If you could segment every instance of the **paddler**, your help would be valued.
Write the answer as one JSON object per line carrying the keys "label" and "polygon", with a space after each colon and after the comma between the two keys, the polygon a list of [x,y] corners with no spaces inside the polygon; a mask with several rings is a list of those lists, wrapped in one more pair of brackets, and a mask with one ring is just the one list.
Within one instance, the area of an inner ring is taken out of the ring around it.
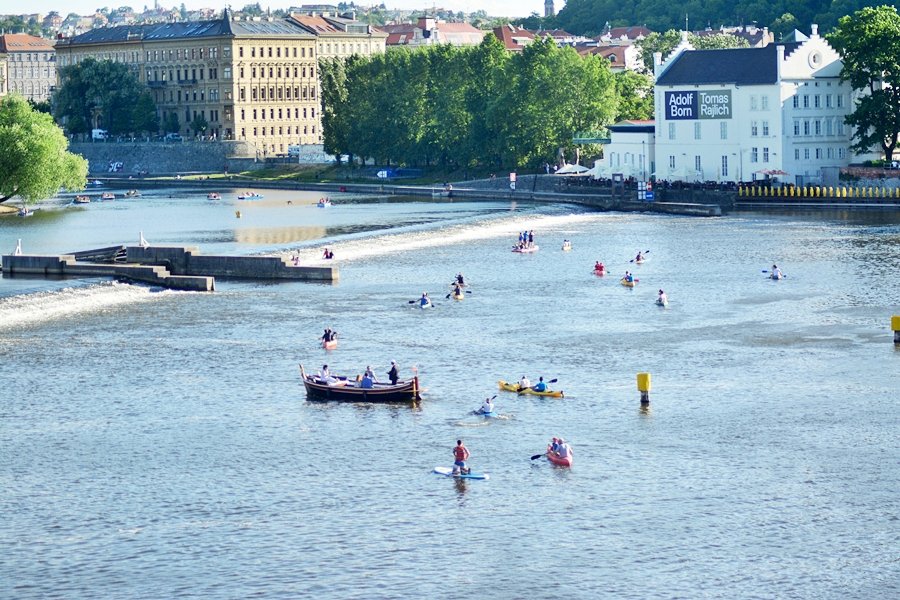
{"label": "paddler", "polygon": [[424,307],[429,305],[431,301],[430,300],[427,295],[427,292],[423,292],[423,293],[419,301],[420,306]]}
{"label": "paddler", "polygon": [[667,296],[665,292],[661,289],[660,289],[658,293],[658,296],[657,303],[661,305],[664,305],[668,303]]}
{"label": "paddler", "polygon": [[519,388],[519,390],[523,390],[531,387],[530,381],[527,377],[526,375],[523,375],[520,380],[518,384]]}
{"label": "paddler", "polygon": [[453,448],[454,460],[454,465],[452,473],[454,475],[467,474],[471,471],[466,462],[470,455],[470,453],[461,440],[457,440],[457,445]]}
{"label": "paddler", "polygon": [[494,405],[491,397],[485,399],[483,403],[478,412],[482,414],[494,413]]}
{"label": "paddler", "polygon": [[460,286],[466,285],[465,284],[464,277],[462,273],[461,272],[456,275],[456,283]]}
{"label": "paddler", "polygon": [[543,377],[541,376],[538,383],[530,388],[536,392],[546,392],[547,390],[547,386],[545,382],[544,384]]}
{"label": "paddler", "polygon": [[605,271],[605,267],[600,261],[596,261],[595,263],[594,270],[597,272],[601,272]]}

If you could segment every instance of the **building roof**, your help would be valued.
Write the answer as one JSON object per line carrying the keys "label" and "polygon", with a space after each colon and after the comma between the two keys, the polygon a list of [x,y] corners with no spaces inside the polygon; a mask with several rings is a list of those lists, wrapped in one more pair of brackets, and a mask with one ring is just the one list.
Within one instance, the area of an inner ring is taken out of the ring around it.
{"label": "building roof", "polygon": [[6,34],[0,36],[0,52],[6,53],[21,52],[53,52],[54,48],[51,41],[38,37],[26,34]]}
{"label": "building roof", "polygon": [[223,18],[205,21],[165,23],[96,28],[64,41],[69,45],[121,42],[135,40],[151,40],[158,41],[187,38],[228,37],[264,37],[271,36],[314,37],[310,33],[288,20],[232,21],[227,10]]}
{"label": "building roof", "polygon": [[673,63],[658,77],[656,84],[664,86],[681,85],[731,84],[742,85],[763,85],[777,83],[777,46],[785,46],[785,57],[795,50],[800,44],[795,42],[785,44],[771,44],[762,48],[748,48],[705,50],[686,50],[675,58]]}
{"label": "building roof", "polygon": [[340,29],[321,16],[313,16],[298,14],[292,14],[289,18],[303,27],[316,34],[332,34],[343,33]]}
{"label": "building roof", "polygon": [[655,130],[655,120],[623,120],[607,127],[609,131],[613,132],[644,133],[653,133]]}
{"label": "building roof", "polygon": [[605,38],[607,36],[611,38],[635,40],[646,37],[653,32],[644,26],[629,26],[627,27],[618,27],[610,28],[604,35]]}
{"label": "building roof", "polygon": [[534,33],[526,29],[510,24],[506,24],[492,30],[493,34],[497,37],[507,50],[520,50],[526,45],[534,40]]}
{"label": "building roof", "polygon": [[606,45],[604,46],[598,46],[578,47],[579,54],[583,55],[598,55],[608,60],[611,68],[626,68],[626,60],[625,53],[630,46],[614,45]]}

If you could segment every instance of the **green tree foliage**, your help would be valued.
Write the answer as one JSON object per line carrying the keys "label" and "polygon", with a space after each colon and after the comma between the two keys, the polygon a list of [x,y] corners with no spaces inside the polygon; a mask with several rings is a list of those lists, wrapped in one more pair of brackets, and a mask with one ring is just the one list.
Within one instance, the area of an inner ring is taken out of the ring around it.
{"label": "green tree foliage", "polygon": [[101,61],[89,58],[74,65],[63,67],[58,71],[61,84],[54,97],[54,113],[65,125],[68,131],[74,133],[87,133],[95,124],[101,128],[106,129],[112,134],[130,133],[141,130],[145,123],[139,124],[134,123],[134,105],[147,90],[138,80],[135,74],[126,65],[106,60]]}
{"label": "green tree foliage", "polygon": [[202,135],[208,128],[208,122],[202,115],[198,113],[190,123],[190,128],[194,131],[195,135]]}
{"label": "green tree foliage", "polygon": [[68,140],[49,114],[36,111],[19,95],[10,95],[0,100],[0,203],[19,195],[24,201],[33,202],[50,197],[57,193],[61,187],[70,190],[83,189],[86,184],[87,162],[83,157],[67,152]]}
{"label": "green tree foliage", "polygon": [[812,23],[817,23],[822,31],[828,31],[836,25],[840,17],[872,4],[867,0],[746,0],[702,2],[698,0],[689,0],[685,2],[665,2],[661,0],[634,0],[628,3],[617,0],[568,0],[556,17],[559,27],[575,34],[598,35],[602,32],[607,21],[613,26],[645,25],[653,31],[664,31],[674,28],[683,30],[687,14],[691,28],[714,27],[757,22],[761,27],[771,23],[789,11],[806,28]]}
{"label": "green tree foliage", "polygon": [[799,30],[803,25],[790,13],[785,13],[769,24],[769,29],[774,35],[774,39],[777,41],[781,41],[786,36],[795,30]]}
{"label": "green tree foliage", "polygon": [[654,118],[654,90],[653,79],[650,75],[627,70],[615,74],[615,81],[616,89],[619,100],[617,114],[615,118],[616,122],[624,120],[648,120]]}
{"label": "green tree foliage", "polygon": [[879,145],[883,151],[885,160],[891,160],[900,136],[900,16],[892,5],[861,9],[851,15],[841,18],[836,29],[826,37],[830,43],[843,57],[841,79],[849,82],[853,89],[862,92],[856,103],[856,107],[846,120],[854,129],[852,149],[862,154]]}
{"label": "green tree foliage", "polygon": [[[650,34],[635,44],[641,50],[641,58],[648,73],[653,73],[653,54],[659,51],[664,59],[681,42],[682,32],[672,29],[660,34],[656,32]],[[695,49],[702,50],[750,47],[745,39],[728,34],[718,34],[698,36],[694,34],[688,34],[688,41]]]}
{"label": "green tree foliage", "polygon": [[164,126],[164,130],[168,133],[176,133],[180,131],[180,125],[179,118],[177,113],[173,111],[168,114],[165,119]]}
{"label": "green tree foliage", "polygon": [[343,64],[343,71],[334,61],[323,61],[322,70],[324,135],[329,153],[353,154],[385,164],[517,167],[553,161],[559,148],[572,152],[575,132],[600,129],[615,117],[617,104],[616,87],[607,62],[597,56],[581,57],[571,48],[559,48],[549,39],[541,39],[527,47],[521,55],[510,56],[494,36],[487,36],[479,47],[434,46],[418,50],[398,49],[369,57],[356,57]]}
{"label": "green tree foliage", "polygon": [[160,120],[157,111],[156,105],[149,90],[141,93],[134,105],[132,112],[132,131],[149,134],[159,131],[160,127]]}

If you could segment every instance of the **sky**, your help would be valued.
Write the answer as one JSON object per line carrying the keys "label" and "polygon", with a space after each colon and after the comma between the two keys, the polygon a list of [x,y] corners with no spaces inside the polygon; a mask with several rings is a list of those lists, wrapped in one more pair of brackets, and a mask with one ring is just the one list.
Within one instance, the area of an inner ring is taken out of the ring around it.
{"label": "sky", "polygon": [[[444,0],[440,2],[424,0],[383,0],[386,7],[393,9],[422,9],[434,6],[456,11],[471,12],[483,9],[491,16],[525,17],[534,12],[543,15],[543,0],[527,0],[523,1],[509,0]],[[54,10],[64,15],[74,12],[81,14],[92,14],[97,8],[128,6],[140,12],[145,6],[153,7],[153,0],[111,0],[107,2],[100,0],[31,0],[26,3],[21,0],[0,0],[0,14],[20,14],[24,12],[45,14]],[[221,0],[183,0],[187,9],[196,9],[205,7],[221,9],[230,4],[233,8],[238,9],[253,2],[249,0],[238,0],[226,3]],[[263,9],[284,9],[294,6],[317,3],[337,5],[337,2],[303,0],[273,0],[269,2],[258,0]],[[180,7],[181,1],[160,0],[160,7]],[[357,3],[361,5],[378,5],[380,1],[371,0]],[[563,0],[555,0],[557,12],[564,4]]]}

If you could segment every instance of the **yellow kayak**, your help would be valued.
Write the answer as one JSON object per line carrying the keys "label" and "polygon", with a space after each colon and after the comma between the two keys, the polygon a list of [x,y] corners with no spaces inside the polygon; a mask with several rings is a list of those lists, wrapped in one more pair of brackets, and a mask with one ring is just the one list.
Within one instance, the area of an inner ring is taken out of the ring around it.
{"label": "yellow kayak", "polygon": [[466,294],[463,293],[459,294],[451,294],[451,297],[455,300],[460,301],[465,299],[465,295]]}
{"label": "yellow kayak", "polygon": [[624,278],[623,277],[620,281],[621,285],[632,288],[635,287],[635,281],[628,281]]}
{"label": "yellow kayak", "polygon": [[498,385],[501,390],[519,393],[520,394],[533,395],[549,397],[564,397],[563,391],[553,391],[549,390],[544,392],[538,392],[530,388],[527,388],[523,390],[520,389],[518,383],[510,382],[499,380]]}

